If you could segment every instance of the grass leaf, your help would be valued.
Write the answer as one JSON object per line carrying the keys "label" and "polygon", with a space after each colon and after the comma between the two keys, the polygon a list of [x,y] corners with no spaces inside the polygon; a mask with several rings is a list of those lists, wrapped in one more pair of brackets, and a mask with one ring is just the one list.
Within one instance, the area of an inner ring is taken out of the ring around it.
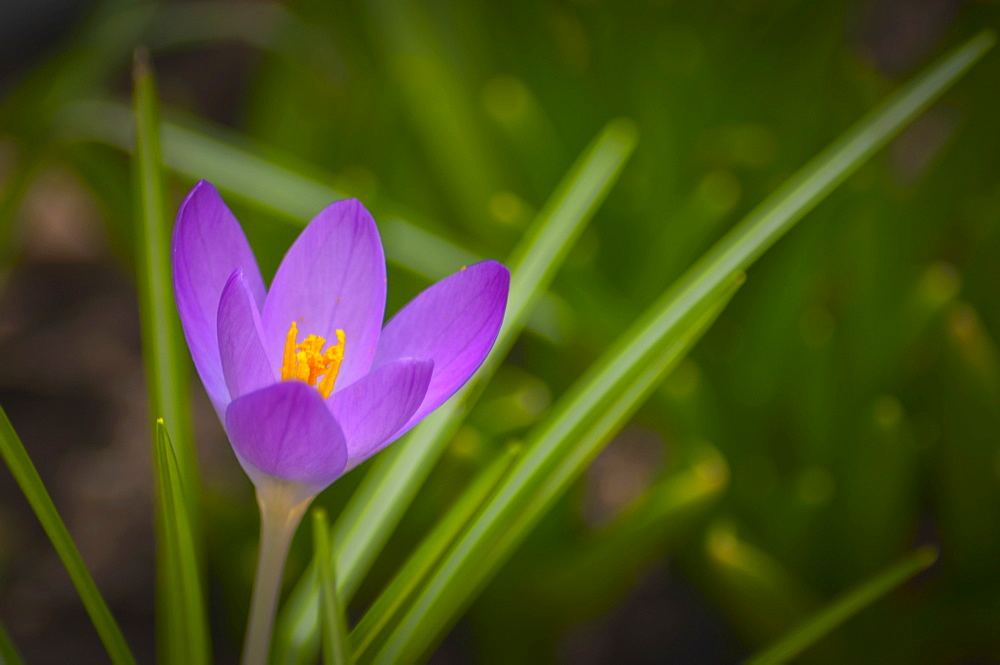
{"label": "grass leaf", "polygon": [[[623,118],[610,122],[574,163],[513,255],[511,288],[504,322],[493,350],[476,377],[400,442],[380,455],[334,526],[334,539],[342,596],[350,598],[460,424],[478,388],[494,372],[522,330],[533,305],[539,300],[577,237],[609,191],[634,148],[638,136],[633,123]],[[291,595],[279,620],[278,639],[285,663],[303,662],[315,649],[316,603],[315,574],[307,572]]]}
{"label": "grass leaf", "polygon": [[917,549],[902,560],[845,594],[768,648],[748,661],[748,665],[772,665],[789,662],[847,620],[915,575],[930,567],[938,558],[937,548],[927,546]]}
{"label": "grass leaf", "polygon": [[[179,484],[186,490],[178,494],[185,502],[183,513],[192,547],[183,549],[171,545],[177,538],[168,516],[178,509],[159,505],[158,536],[158,647],[163,661],[175,663],[191,662],[193,652],[207,658],[207,633],[203,627],[196,631],[202,641],[192,643],[191,617],[204,618],[204,608],[188,605],[193,602],[202,603],[201,593],[184,594],[185,581],[175,577],[192,566],[198,576],[200,557],[193,534],[200,533],[198,496],[200,487],[187,410],[187,378],[182,356],[178,322],[172,294],[169,254],[170,236],[159,137],[159,119],[156,86],[147,55],[141,50],[136,52],[133,71],[135,139],[133,169],[137,231],[137,278],[148,391],[152,415],[171,423],[175,433],[174,441],[166,440],[177,463]],[[159,446],[161,439],[159,426],[154,434],[154,445]],[[176,561],[176,556],[193,556],[193,561]],[[161,502],[165,490],[161,487]]]}
{"label": "grass leaf", "polygon": [[178,463],[163,419],[158,419],[155,428],[154,461],[156,469],[158,492],[159,526],[162,536],[161,554],[170,553],[162,563],[165,580],[172,585],[176,606],[170,609],[178,612],[172,632],[166,636],[173,644],[171,652],[176,654],[177,662],[194,665],[211,662],[211,658],[203,594],[195,550],[194,539]]}
{"label": "grass leaf", "polygon": [[450,510],[440,519],[388,585],[351,633],[356,657],[360,660],[371,654],[388,627],[392,625],[408,606],[410,600],[453,542],[474,516],[512,466],[520,451],[520,447],[510,447],[505,453],[500,455],[471,482],[468,487],[452,505]]}
{"label": "grass leaf", "polygon": [[59,515],[27,452],[2,408],[0,408],[0,453],[39,520],[71,578],[113,664],[118,665],[134,664],[135,660],[122,634],[85,565],[63,521]]}
{"label": "grass leaf", "polygon": [[326,665],[348,665],[354,661],[343,613],[339,600],[330,543],[330,533],[325,510],[316,508],[313,512],[314,564],[319,572],[319,578],[321,602],[321,635],[322,649]]}

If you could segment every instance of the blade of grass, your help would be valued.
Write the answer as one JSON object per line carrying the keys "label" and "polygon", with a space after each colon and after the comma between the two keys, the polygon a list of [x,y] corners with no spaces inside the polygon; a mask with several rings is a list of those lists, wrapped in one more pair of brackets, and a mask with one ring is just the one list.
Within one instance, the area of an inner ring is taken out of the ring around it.
{"label": "blade of grass", "polygon": [[748,660],[748,665],[771,665],[789,662],[843,623],[909,579],[928,568],[937,560],[938,552],[935,547],[927,546],[916,550],[900,561],[848,592],[784,637],[762,652]]}
{"label": "blade of grass", "polygon": [[[179,470],[185,518],[194,534],[200,533],[198,497],[200,487],[187,410],[187,379],[178,346],[179,334],[171,287],[169,255],[169,235],[159,135],[159,119],[156,86],[147,55],[140,49],[136,53],[133,70],[135,145],[133,168],[137,232],[137,281],[150,409],[154,416],[170,422],[175,429],[176,442],[168,440]],[[207,658],[207,633],[203,628],[190,635],[190,617],[204,618],[204,608],[187,606],[189,602],[203,602],[200,594],[183,594],[184,580],[174,577],[191,566],[198,572],[200,558],[195,538],[189,551],[171,547],[171,525],[161,519],[157,521],[158,542],[158,648],[162,660],[169,663],[188,663],[192,649]],[[158,514],[161,518],[169,514],[169,507],[160,504]],[[177,561],[176,556],[195,556],[194,562]],[[159,445],[158,430],[152,433],[155,445]],[[190,643],[199,634],[202,642]]]}
{"label": "blade of grass", "polygon": [[589,382],[582,381],[556,405],[552,416],[529,438],[524,455],[432,574],[398,625],[384,640],[373,663],[417,662],[458,617],[552,505],[656,387],[659,382],[686,354],[714,322],[744,280],[741,273],[723,284],[697,306],[662,341],[648,359],[612,390],[601,391],[600,400],[586,404],[597,388]]}
{"label": "blade of grass", "polygon": [[[402,440],[379,457],[335,525],[335,550],[343,598],[350,598],[461,422],[478,388],[492,375],[523,329],[530,310],[541,297],[575,240],[608,193],[635,146],[637,135],[634,124],[625,118],[611,121],[575,162],[537,218],[521,245],[513,252],[511,288],[504,323],[493,350],[473,380]],[[290,597],[279,620],[278,639],[285,663],[302,663],[315,651],[316,597],[315,574],[308,570]]]}
{"label": "blade of grass", "polygon": [[316,508],[313,512],[314,565],[318,568],[321,600],[321,633],[322,651],[326,665],[349,665],[354,662],[345,620],[338,595],[333,558],[331,554],[330,533],[325,510]]}
{"label": "blade of grass", "polygon": [[446,551],[473,517],[512,466],[520,451],[520,447],[511,447],[499,456],[473,480],[412,554],[351,633],[355,656],[358,661],[369,655],[383,635],[385,630],[408,606],[409,601],[418,589],[420,584],[441,559]]}
{"label": "blade of grass", "polygon": [[135,660],[118,626],[87,569],[64,523],[58,513],[28,454],[13,428],[5,412],[0,407],[0,453],[51,541],[70,577],[114,665],[134,664]]}
{"label": "blade of grass", "polygon": [[164,563],[166,578],[174,588],[176,607],[180,612],[173,627],[176,631],[166,637],[176,645],[170,652],[175,652],[179,663],[194,665],[210,662],[210,649],[202,590],[191,525],[187,512],[187,502],[177,459],[163,420],[158,418],[155,428],[154,461],[157,475],[159,522],[163,540],[162,555],[167,551],[170,555]]}
{"label": "blade of grass", "polygon": [[155,80],[146,56],[138,50],[133,74],[136,130],[134,169],[138,211],[138,263],[139,299],[143,325],[144,351],[152,409],[156,415],[171,423],[177,441],[172,443],[187,495],[188,511],[194,526],[198,525],[197,494],[200,488],[190,431],[185,374],[179,328],[173,297],[169,254],[170,234],[159,137],[159,117]]}
{"label": "blade of grass", "polygon": [[22,660],[14,645],[2,624],[0,624],[0,665],[22,665]]}
{"label": "blade of grass", "polygon": [[[595,453],[603,427],[614,427],[642,397],[659,375],[650,372],[666,345],[680,346],[683,326],[715,299],[727,282],[748,266],[872,154],[956,80],[994,44],[994,34],[984,31],[942,58],[854,126],[796,174],[750,214],[686,272],[672,289],[665,293],[577,384],[540,428],[510,478],[441,565],[398,629],[390,637],[376,662],[415,659],[426,651],[501,563],[551,501]],[[595,446],[572,445],[587,439]],[[631,395],[632,403],[614,395]]]}

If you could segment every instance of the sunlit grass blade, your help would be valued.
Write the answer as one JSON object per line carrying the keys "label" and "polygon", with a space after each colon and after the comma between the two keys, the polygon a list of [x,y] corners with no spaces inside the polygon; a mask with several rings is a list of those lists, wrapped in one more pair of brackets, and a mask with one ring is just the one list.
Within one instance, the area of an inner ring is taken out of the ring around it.
{"label": "sunlit grass blade", "polygon": [[[346,568],[344,586],[350,596],[427,474],[436,462],[452,434],[456,431],[476,389],[494,373],[524,327],[528,314],[546,288],[579,234],[606,196],[635,145],[636,133],[632,121],[620,119],[610,122],[572,167],[539,215],[538,220],[515,251],[509,263],[512,272],[511,287],[504,322],[493,350],[472,382],[450,400],[425,426],[420,425],[409,438],[391,450],[392,469],[382,465],[370,473],[336,526],[343,545],[336,549]],[[365,506],[367,510],[355,513],[353,506]]]}
{"label": "sunlit grass blade", "polygon": [[113,664],[118,665],[133,664],[135,660],[119,628],[88,571],[63,521],[59,515],[28,454],[2,408],[0,408],[0,453],[51,541],[77,590]]}
{"label": "sunlit grass blade", "polygon": [[314,509],[313,514],[314,565],[318,568],[321,601],[320,628],[323,657],[325,665],[350,665],[354,660],[345,620],[338,593],[330,542],[330,533],[326,513],[323,509]]}
{"label": "sunlit grass blade", "polygon": [[[384,639],[374,663],[415,662],[437,641],[556,501],[664,377],[686,354],[714,322],[743,281],[742,272],[718,287],[655,344],[643,363],[625,362],[632,346],[607,354],[599,365],[610,372],[599,373],[612,380],[609,386],[583,379],[554,408],[553,415],[534,431],[526,444],[526,452],[474,520],[445,556],[397,627]],[[618,381],[607,374],[618,374]]]}
{"label": "sunlit grass blade", "polygon": [[[179,472],[178,482],[186,490],[178,495],[185,501],[184,516],[193,534],[200,533],[198,497],[200,486],[189,424],[185,365],[181,363],[180,338],[171,287],[169,252],[169,226],[159,138],[159,115],[155,81],[145,52],[137,51],[133,70],[135,147],[132,161],[137,232],[137,277],[147,383],[152,415],[171,423],[175,437],[168,441],[175,456]],[[188,642],[176,636],[189,633],[191,617],[204,618],[204,608],[185,606],[186,602],[201,602],[201,594],[183,594],[184,583],[173,576],[190,567],[199,570],[198,539],[192,538],[190,551],[171,546],[170,524],[158,521],[159,547],[158,568],[158,647],[163,660],[176,663],[189,662]],[[189,644],[205,658],[207,642]],[[175,561],[175,556],[195,556],[192,562]],[[160,515],[168,515],[168,507],[160,505]],[[158,430],[153,439],[159,445]],[[202,639],[207,634],[201,629]]]}
{"label": "sunlit grass blade", "polygon": [[469,522],[511,467],[520,451],[520,447],[511,447],[477,475],[468,487],[452,505],[449,511],[441,518],[374,603],[351,633],[356,658],[360,661],[373,654],[386,628],[392,624],[407,606],[413,595],[463,529]]}
{"label": "sunlit grass blade", "polygon": [[996,40],[993,33],[985,30],[935,63],[865,117],[783,184],[723,238],[678,280],[678,285],[671,290],[672,305],[663,312],[663,316],[674,316],[706,293],[720,280],[736,271],[745,269],[821,200],[938,97],[990,49]]}
{"label": "sunlit grass blade", "polygon": [[167,582],[171,585],[175,604],[167,610],[178,612],[171,625],[173,631],[166,636],[174,645],[168,650],[178,663],[197,665],[210,662],[211,658],[201,581],[195,553],[194,536],[187,512],[187,503],[176,456],[163,420],[157,419],[154,458],[157,480],[159,517],[158,523],[163,542],[160,553],[166,560],[159,562]]}
{"label": "sunlit grass blade", "polygon": [[[522,330],[533,305],[544,292],[577,237],[606,196],[634,148],[638,136],[633,122],[620,118],[609,123],[576,161],[539,215],[537,221],[513,254],[511,288],[505,320],[493,350],[474,380],[419,425],[406,439],[381,454],[335,525],[334,545],[343,597],[349,599],[458,427],[475,391],[494,372]],[[316,601],[315,576],[308,571],[292,594],[279,620],[278,637],[285,663],[298,663],[315,649]]]}
{"label": "sunlit grass blade", "polygon": [[660,374],[653,372],[667,345],[683,350],[684,328],[707,316],[705,308],[721,297],[724,287],[865,160],[951,84],[994,44],[993,34],[984,32],[940,60],[867,116],[790,179],[713,247],[610,349],[562,401],[532,438],[524,457],[496,496],[449,554],[376,660],[384,663],[416,659],[434,643],[517,544],[547,506],[595,453],[609,432],[636,407]]}
{"label": "sunlit grass blade", "polygon": [[789,662],[843,623],[903,583],[932,565],[938,558],[937,548],[928,546],[919,548],[905,558],[839,598],[793,631],[748,661],[748,665],[773,665]]}
{"label": "sunlit grass blade", "polygon": [[0,624],[0,665],[21,665],[22,660],[14,645],[2,624]]}

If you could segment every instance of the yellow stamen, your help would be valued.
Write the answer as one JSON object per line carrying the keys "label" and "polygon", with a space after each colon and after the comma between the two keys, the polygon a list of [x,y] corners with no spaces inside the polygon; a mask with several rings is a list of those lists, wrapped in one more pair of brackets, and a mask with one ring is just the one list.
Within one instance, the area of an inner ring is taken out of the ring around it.
{"label": "yellow stamen", "polygon": [[338,343],[334,346],[328,348],[324,357],[327,361],[326,372],[322,381],[317,388],[325,400],[332,393],[344,355],[345,341],[345,333],[338,329],[336,332]]}
{"label": "yellow stamen", "polygon": [[337,343],[322,351],[326,343],[326,339],[315,335],[310,335],[300,343],[296,344],[297,334],[297,324],[293,321],[287,335],[281,370],[282,380],[298,379],[316,387],[320,377],[324,377],[317,387],[324,399],[332,393],[340,367],[344,357],[345,335],[343,330],[336,330]]}
{"label": "yellow stamen", "polygon": [[287,334],[283,355],[283,360],[281,370],[281,378],[283,381],[291,379],[295,377],[295,350],[297,334],[297,323],[293,321]]}

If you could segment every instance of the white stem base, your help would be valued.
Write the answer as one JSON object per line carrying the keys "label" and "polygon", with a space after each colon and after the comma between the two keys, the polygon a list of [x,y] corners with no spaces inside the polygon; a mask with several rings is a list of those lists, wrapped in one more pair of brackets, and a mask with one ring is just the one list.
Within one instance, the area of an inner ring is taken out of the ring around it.
{"label": "white stem base", "polygon": [[273,626],[279,598],[285,562],[292,538],[301,519],[315,495],[303,496],[302,487],[296,484],[269,479],[257,485],[257,497],[261,517],[260,548],[249,621],[242,656],[242,665],[266,665],[269,660]]}

